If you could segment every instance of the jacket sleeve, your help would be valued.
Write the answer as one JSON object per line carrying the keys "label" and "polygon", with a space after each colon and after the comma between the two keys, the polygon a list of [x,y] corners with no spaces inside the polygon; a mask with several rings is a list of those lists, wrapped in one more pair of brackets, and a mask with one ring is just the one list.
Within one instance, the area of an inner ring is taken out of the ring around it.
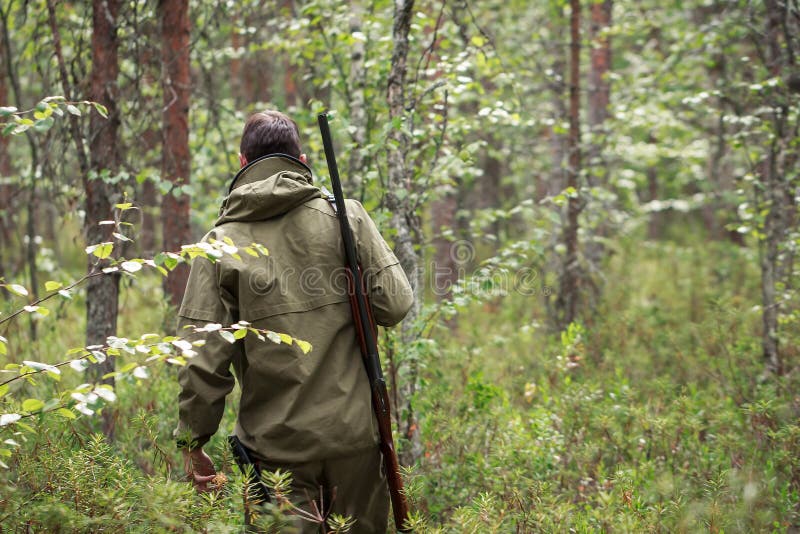
{"label": "jacket sleeve", "polygon": [[197,354],[187,359],[187,364],[179,369],[178,379],[181,389],[178,400],[179,408],[179,423],[175,433],[180,442],[186,441],[196,446],[203,446],[217,430],[225,407],[225,398],[235,385],[235,380],[229,368],[241,349],[241,343],[231,344],[224,340],[217,331],[212,332],[194,333],[194,328],[185,328],[189,325],[201,327],[211,323],[218,323],[224,326],[230,325],[238,314],[235,302],[230,293],[220,286],[216,265],[204,258],[197,258],[193,263],[178,320],[178,334],[194,341],[201,339],[206,343],[192,348]]}
{"label": "jacket sleeve", "polygon": [[368,295],[375,320],[380,326],[393,326],[403,319],[413,304],[414,300],[413,291],[402,267],[396,257],[380,234],[375,224],[360,203],[354,200],[350,200],[347,207],[352,226],[357,239],[358,258],[365,277]]}

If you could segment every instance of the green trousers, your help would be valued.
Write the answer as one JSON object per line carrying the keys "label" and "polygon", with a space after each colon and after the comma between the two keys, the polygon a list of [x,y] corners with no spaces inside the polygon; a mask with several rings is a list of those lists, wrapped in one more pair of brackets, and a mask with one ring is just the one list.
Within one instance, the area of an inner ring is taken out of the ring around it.
{"label": "green trousers", "polygon": [[[288,471],[292,473],[291,493],[289,499],[293,505],[313,515],[317,515],[318,509],[325,518],[332,513],[350,517],[356,522],[348,532],[352,534],[384,534],[387,530],[389,506],[389,497],[382,456],[377,446],[349,456],[301,463],[276,463],[268,461],[258,461],[261,471]],[[327,532],[326,525],[307,519],[301,513],[291,516],[292,528],[281,531],[288,532],[292,529],[301,534],[314,534]]]}

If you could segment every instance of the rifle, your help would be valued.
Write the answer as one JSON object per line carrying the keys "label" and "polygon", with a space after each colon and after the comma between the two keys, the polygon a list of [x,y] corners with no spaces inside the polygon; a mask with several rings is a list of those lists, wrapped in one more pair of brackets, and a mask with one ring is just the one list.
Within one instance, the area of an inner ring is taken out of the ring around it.
{"label": "rifle", "polygon": [[375,324],[366,294],[362,272],[358,262],[352,233],[347,215],[337,164],[335,158],[327,114],[321,113],[318,118],[325,153],[334,194],[335,206],[345,250],[347,274],[351,308],[365,368],[371,386],[373,410],[378,421],[379,433],[379,446],[382,453],[392,505],[395,527],[402,532],[407,532],[404,523],[408,515],[408,507],[403,490],[403,483],[399,470],[399,465],[392,436],[389,398],[379,359]]}

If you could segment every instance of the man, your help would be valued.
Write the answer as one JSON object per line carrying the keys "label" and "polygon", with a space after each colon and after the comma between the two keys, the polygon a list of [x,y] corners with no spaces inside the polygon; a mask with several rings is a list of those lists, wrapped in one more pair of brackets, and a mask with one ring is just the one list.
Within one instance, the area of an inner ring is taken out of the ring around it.
{"label": "man", "polygon": [[[240,248],[257,242],[268,248],[270,255],[256,258],[243,253],[239,259],[227,254],[214,263],[202,258],[194,261],[179,316],[179,331],[186,325],[230,324],[243,320],[258,328],[287,334],[310,342],[313,348],[307,355],[294,344],[263,342],[251,334],[231,345],[216,333],[208,333],[206,342],[179,372],[179,434],[189,437],[184,452],[188,470],[198,490],[206,490],[216,471],[202,447],[217,430],[227,395],[234,387],[231,365],[242,390],[235,433],[258,460],[262,469],[292,471],[292,504],[313,512],[312,498],[323,502],[323,513],[345,514],[356,520],[353,532],[373,533],[387,530],[388,492],[377,442],[377,423],[371,409],[370,389],[361,359],[344,279],[344,257],[339,226],[333,208],[315,185],[301,150],[297,125],[281,112],[268,111],[251,115],[245,126],[240,145],[241,170],[234,178],[214,228],[203,239],[230,240]],[[412,303],[412,293],[402,268],[360,203],[349,200],[347,208],[375,319],[379,325],[390,326],[402,320]],[[317,532],[320,525],[298,520],[302,532]]]}

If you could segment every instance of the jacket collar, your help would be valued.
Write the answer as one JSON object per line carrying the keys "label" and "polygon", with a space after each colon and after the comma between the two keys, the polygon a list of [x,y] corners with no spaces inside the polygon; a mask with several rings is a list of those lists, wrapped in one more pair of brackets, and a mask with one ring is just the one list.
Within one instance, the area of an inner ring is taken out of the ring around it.
{"label": "jacket collar", "polygon": [[231,182],[228,193],[229,195],[235,189],[241,186],[258,181],[263,180],[281,171],[293,171],[303,176],[309,184],[313,183],[312,171],[309,167],[297,158],[286,154],[278,153],[265,155],[250,162],[237,173]]}

